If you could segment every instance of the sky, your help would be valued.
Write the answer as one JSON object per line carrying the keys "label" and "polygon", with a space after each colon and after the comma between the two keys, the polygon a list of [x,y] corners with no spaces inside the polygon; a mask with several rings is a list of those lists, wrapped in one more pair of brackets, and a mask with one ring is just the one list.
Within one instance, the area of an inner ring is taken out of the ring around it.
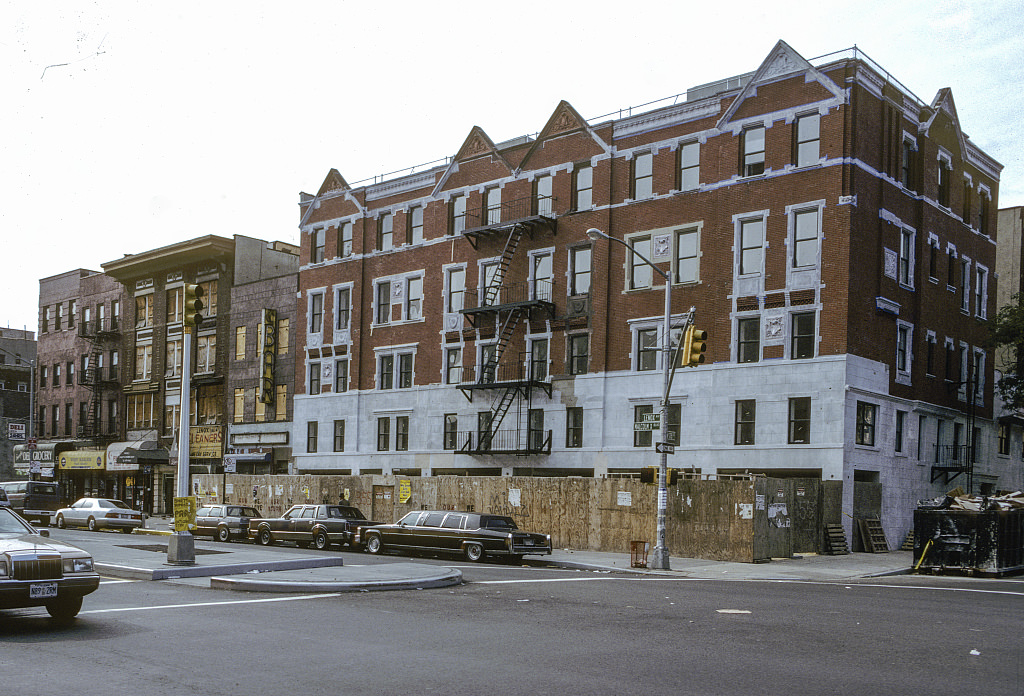
{"label": "sky", "polygon": [[562,98],[589,119],[684,92],[691,87],[755,70],[781,38],[807,59],[856,46],[927,103],[944,87],[951,87],[962,128],[975,144],[1003,165],[999,208],[1024,204],[1024,0],[921,0],[799,3],[784,11],[781,4],[746,0],[722,3],[648,0],[633,6],[605,0],[492,3],[473,1],[194,2],[157,3],[122,0],[8,0],[0,5],[0,284],[0,327],[37,329],[39,279],[81,268],[101,271],[101,263],[200,236],[237,234],[298,244],[298,192],[316,193],[329,170],[336,167],[350,184],[454,155],[476,124],[496,142],[539,131]]}

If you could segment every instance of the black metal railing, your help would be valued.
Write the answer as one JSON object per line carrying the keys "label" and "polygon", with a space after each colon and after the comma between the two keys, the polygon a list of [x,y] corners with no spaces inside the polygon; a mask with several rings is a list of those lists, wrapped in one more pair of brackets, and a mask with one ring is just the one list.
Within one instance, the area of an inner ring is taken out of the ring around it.
{"label": "black metal railing", "polygon": [[119,323],[117,317],[111,317],[101,320],[84,320],[78,323],[78,336],[85,338],[92,338],[101,336],[105,334],[116,334],[120,332]]}
{"label": "black metal railing", "polygon": [[478,208],[467,210],[465,218],[465,227],[467,231],[498,225],[510,224],[514,222],[538,217],[552,218],[556,216],[556,209],[557,199],[553,197],[536,197],[532,196],[510,201],[505,201],[495,206],[482,206]]}
{"label": "black metal railing", "polygon": [[[495,306],[537,303],[552,303],[554,294],[554,284],[552,280],[546,279],[540,279],[522,283],[504,283],[498,288],[483,286],[477,287],[475,291],[469,290],[465,293],[466,305],[462,313],[484,310]],[[488,300],[488,290],[490,290],[490,300]]]}
{"label": "black metal railing", "polygon": [[[456,448],[459,452],[471,454],[549,454],[551,450],[552,431],[523,431],[510,429],[492,432],[484,431],[461,431],[454,434]],[[446,444],[452,444],[450,439]]]}

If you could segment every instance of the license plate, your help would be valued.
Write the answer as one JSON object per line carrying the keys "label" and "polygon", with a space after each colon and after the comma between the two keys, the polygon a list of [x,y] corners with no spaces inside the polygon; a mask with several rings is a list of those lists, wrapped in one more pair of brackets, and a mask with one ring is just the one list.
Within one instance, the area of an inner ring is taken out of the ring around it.
{"label": "license plate", "polygon": [[43,598],[56,597],[58,588],[57,583],[38,583],[30,585],[30,598]]}
{"label": "license plate", "polygon": [[534,544],[534,540],[530,539],[526,539],[524,543],[528,546],[533,546]]}

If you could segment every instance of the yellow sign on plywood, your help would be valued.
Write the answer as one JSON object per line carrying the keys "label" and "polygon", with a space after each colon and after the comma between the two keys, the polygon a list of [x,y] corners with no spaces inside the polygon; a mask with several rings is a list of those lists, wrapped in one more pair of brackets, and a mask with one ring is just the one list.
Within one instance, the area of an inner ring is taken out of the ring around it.
{"label": "yellow sign on plywood", "polygon": [[173,501],[174,515],[174,531],[179,532],[190,531],[195,529],[195,525],[197,505],[197,497],[175,497]]}

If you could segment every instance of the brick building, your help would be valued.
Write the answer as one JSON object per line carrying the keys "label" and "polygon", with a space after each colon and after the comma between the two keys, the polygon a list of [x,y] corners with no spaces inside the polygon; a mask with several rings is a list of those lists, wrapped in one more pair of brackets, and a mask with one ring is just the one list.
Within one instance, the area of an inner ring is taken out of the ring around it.
{"label": "brick building", "polygon": [[[677,448],[669,465],[707,475],[753,472],[793,478],[828,507],[818,482],[839,493],[831,516],[880,517],[892,543],[903,541],[915,502],[958,484],[984,490],[1021,486],[1020,469],[994,456],[992,357],[984,350],[985,321],[995,309],[996,207],[1000,166],[964,135],[948,88],[927,104],[856,49],[808,61],[781,41],[754,72],[699,86],[644,112],[587,120],[562,101],[537,135],[495,144],[481,128],[473,128],[454,157],[432,168],[354,187],[333,169],[315,196],[302,193],[294,457],[299,472],[618,476],[657,464],[652,432],[642,427],[658,409],[662,393],[663,277],[672,277],[673,341],[693,305],[696,325],[710,333],[706,365],[676,372],[670,393],[669,430]],[[624,243],[590,242],[586,229],[596,228]]]}
{"label": "brick building", "polygon": [[16,475],[23,476],[28,473],[30,464],[26,446],[32,423],[31,417],[36,346],[35,332],[22,329],[0,328],[0,478],[7,481]]}

